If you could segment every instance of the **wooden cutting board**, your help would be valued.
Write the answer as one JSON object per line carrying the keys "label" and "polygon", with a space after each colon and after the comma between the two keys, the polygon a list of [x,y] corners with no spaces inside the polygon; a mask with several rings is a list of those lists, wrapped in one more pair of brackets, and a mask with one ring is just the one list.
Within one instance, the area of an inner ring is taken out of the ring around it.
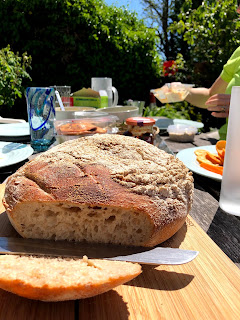
{"label": "wooden cutting board", "polygon": [[[50,303],[25,299],[0,290],[0,319],[8,320],[19,319],[45,319],[84,319],[88,320],[129,319],[139,320],[144,319],[185,319],[211,319],[234,320],[240,318],[240,271],[235,265],[195,222],[192,218],[188,217],[184,225],[178,233],[164,244],[165,246],[178,247],[185,249],[199,250],[199,254],[196,259],[186,264],[177,266],[142,266],[142,274],[130,282],[106,293],[95,297],[79,301],[73,301]],[[1,207],[0,222],[0,236],[18,236],[10,224],[3,207]],[[4,186],[0,184],[0,197],[4,191]]]}

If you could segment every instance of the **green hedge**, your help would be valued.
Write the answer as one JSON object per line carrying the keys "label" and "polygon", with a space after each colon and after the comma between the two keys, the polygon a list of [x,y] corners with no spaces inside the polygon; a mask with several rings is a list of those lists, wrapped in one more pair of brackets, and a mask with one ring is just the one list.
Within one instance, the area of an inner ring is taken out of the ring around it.
{"label": "green hedge", "polygon": [[91,87],[91,77],[104,76],[113,78],[113,85],[118,89],[121,103],[125,100],[132,99],[147,100],[149,96],[149,90],[162,85],[159,70],[160,59],[156,47],[157,38],[153,30],[146,27],[143,22],[136,15],[123,8],[117,8],[105,5],[104,1],[98,0],[6,0],[0,2],[0,19],[1,23],[0,34],[0,48],[4,48],[9,44],[14,52],[26,53],[32,57],[32,68],[30,75],[32,79],[31,86],[72,85],[72,91],[85,87]]}
{"label": "green hedge", "polygon": [[14,106],[16,100],[21,99],[24,97],[25,86],[24,85],[25,82],[31,80],[30,74],[26,71],[31,68],[31,57],[24,53],[20,56],[12,51],[11,50],[9,44],[7,47],[0,50],[0,114],[4,117],[9,115],[14,117],[16,108],[12,109],[12,106]]}

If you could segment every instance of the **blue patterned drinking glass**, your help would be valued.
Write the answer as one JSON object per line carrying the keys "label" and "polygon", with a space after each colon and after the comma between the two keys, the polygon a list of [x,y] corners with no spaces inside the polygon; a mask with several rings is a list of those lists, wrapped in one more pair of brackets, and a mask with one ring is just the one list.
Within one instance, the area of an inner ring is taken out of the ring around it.
{"label": "blue patterned drinking glass", "polygon": [[26,88],[26,96],[27,104],[28,118],[30,129],[31,141],[31,145],[35,152],[42,152],[47,150],[56,139],[55,129],[54,125],[55,117],[55,91],[53,88],[31,87]]}

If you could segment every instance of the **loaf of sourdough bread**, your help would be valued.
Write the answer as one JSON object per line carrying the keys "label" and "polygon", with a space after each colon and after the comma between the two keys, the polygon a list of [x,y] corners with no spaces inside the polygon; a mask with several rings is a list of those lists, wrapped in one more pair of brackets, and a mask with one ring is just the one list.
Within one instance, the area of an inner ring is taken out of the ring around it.
{"label": "loaf of sourdough bread", "polygon": [[89,259],[85,257],[82,259],[58,258],[34,256],[8,255],[0,255],[0,288],[26,298],[45,301],[59,301],[81,299],[91,297],[106,292],[119,285],[129,281],[137,276],[141,273],[141,265],[126,262]]}
{"label": "loaf of sourdough bread", "polygon": [[118,135],[104,134],[72,140],[56,146],[27,163],[8,179],[3,202],[10,221],[19,234],[26,238],[59,239],[81,241],[111,243],[138,246],[154,246],[166,240],[176,233],[182,226],[191,207],[193,190],[193,176],[181,161],[154,146],[139,139]]}

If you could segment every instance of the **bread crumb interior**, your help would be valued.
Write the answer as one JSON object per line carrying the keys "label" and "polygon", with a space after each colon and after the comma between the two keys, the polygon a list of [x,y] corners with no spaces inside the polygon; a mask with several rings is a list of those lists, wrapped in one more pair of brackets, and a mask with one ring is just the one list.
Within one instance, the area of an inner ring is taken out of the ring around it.
{"label": "bread crumb interior", "polygon": [[30,280],[37,287],[41,287],[45,285],[49,287],[59,287],[71,286],[75,287],[79,285],[87,285],[93,283],[96,285],[108,281],[112,278],[116,278],[140,272],[140,265],[118,261],[112,261],[93,259],[87,259],[57,258],[33,256],[9,255],[0,255],[1,278],[7,278],[9,282],[20,279],[24,283],[29,283]]}
{"label": "bread crumb interior", "polygon": [[126,245],[141,245],[151,236],[152,224],[144,213],[124,209],[120,208],[95,206],[88,206],[82,205],[76,206],[63,203],[32,203],[22,203],[20,207],[14,212],[13,220],[23,236],[29,238],[40,238],[58,240],[69,240],[106,243],[110,243]]}

